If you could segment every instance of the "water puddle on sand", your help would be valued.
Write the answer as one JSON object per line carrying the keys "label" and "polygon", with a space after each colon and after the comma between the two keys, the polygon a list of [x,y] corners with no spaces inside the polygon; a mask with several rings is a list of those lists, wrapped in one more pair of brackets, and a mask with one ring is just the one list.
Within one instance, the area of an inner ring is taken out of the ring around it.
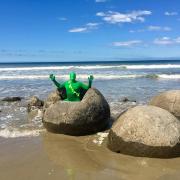
{"label": "water puddle on sand", "polygon": [[58,166],[62,167],[66,172],[68,179],[107,179],[132,180],[155,180],[153,179],[162,180],[180,180],[180,158],[168,159],[147,158],[128,156],[129,155],[117,154],[112,152],[106,148],[107,133],[101,133],[92,136],[74,137],[62,135],[53,134],[49,133],[45,133],[43,136],[44,149],[48,156],[51,161]]}

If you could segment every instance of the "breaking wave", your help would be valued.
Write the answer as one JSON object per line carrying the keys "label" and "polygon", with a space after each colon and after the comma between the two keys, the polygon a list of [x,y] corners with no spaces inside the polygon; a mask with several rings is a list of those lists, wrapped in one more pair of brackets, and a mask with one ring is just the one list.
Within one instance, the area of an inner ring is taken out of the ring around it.
{"label": "breaking wave", "polygon": [[[19,75],[15,76],[0,76],[0,80],[9,80],[26,79],[48,79],[49,76],[47,75]],[[97,74],[93,76],[95,77],[95,78],[100,80],[101,79],[105,80],[116,79],[130,78],[134,78],[143,77],[140,75],[113,75],[101,74]],[[88,75],[84,74],[79,74],[78,77],[78,79],[87,79],[88,77]],[[69,77],[69,75],[58,75],[55,77],[63,79],[68,79]]]}
{"label": "breaking wave", "polygon": [[[94,79],[101,80],[105,80],[118,79],[122,79],[139,78],[143,78],[160,79],[180,79],[180,74],[170,74],[172,75],[166,74],[150,74],[140,75],[136,74],[120,75],[115,75],[101,74],[97,74],[93,76],[96,78]],[[38,79],[47,79],[50,77],[47,75],[18,75],[14,76],[0,76],[0,80],[10,80],[27,79],[35,80]],[[81,80],[89,78],[87,74],[78,74],[78,79],[82,79]],[[55,77],[63,79],[68,79],[69,77],[68,73],[67,75],[58,75]]]}
{"label": "breaking wave", "polygon": [[176,68],[180,68],[180,64],[154,64],[149,65],[95,65],[87,66],[89,65],[81,66],[52,66],[34,67],[16,67],[4,68],[0,68],[0,72],[3,71],[30,71],[39,70],[37,71],[46,70],[60,70],[77,69],[91,70],[94,69],[163,69]]}
{"label": "breaking wave", "polygon": [[159,78],[168,79],[180,79],[180,74],[169,75],[167,74],[162,74],[157,76],[159,76]]}
{"label": "breaking wave", "polygon": [[127,65],[126,68],[129,69],[163,69],[176,68],[180,68],[180,64],[160,64],[156,65]]}
{"label": "breaking wave", "polygon": [[36,137],[40,135],[40,133],[44,131],[45,130],[21,130],[21,131],[15,128],[11,129],[8,128],[0,130],[0,137],[6,138],[10,138],[25,137]]}

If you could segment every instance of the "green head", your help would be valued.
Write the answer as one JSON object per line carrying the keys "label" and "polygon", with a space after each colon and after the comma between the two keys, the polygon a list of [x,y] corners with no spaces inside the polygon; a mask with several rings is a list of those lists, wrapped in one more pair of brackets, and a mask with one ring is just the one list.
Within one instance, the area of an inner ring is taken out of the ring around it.
{"label": "green head", "polygon": [[75,81],[76,79],[76,73],[72,72],[70,74],[70,79],[71,81]]}

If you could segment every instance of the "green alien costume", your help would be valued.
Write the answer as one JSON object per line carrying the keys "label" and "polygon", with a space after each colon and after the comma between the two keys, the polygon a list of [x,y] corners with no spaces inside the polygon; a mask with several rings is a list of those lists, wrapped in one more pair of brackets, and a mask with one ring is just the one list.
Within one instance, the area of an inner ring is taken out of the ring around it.
{"label": "green alien costume", "polygon": [[86,90],[86,91],[90,88],[91,88],[92,83],[93,79],[93,77],[91,74],[89,78],[88,76],[88,83],[89,81],[88,85],[85,84],[81,82],[76,81],[76,74],[73,72],[71,72],[70,75],[70,80],[65,82],[62,84],[58,83],[56,80],[54,75],[52,74],[50,75],[50,79],[51,79],[58,89],[64,88],[66,89],[66,93],[67,97],[65,100],[66,101],[81,101],[80,94],[81,89]]}

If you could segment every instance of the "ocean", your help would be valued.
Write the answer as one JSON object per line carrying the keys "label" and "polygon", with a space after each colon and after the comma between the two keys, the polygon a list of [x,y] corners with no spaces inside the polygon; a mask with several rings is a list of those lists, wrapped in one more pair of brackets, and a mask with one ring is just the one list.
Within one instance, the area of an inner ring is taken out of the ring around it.
{"label": "ocean", "polygon": [[94,77],[93,86],[100,90],[110,104],[112,114],[118,112],[122,104],[122,99],[126,97],[133,101],[135,101],[139,104],[145,104],[155,95],[161,92],[172,89],[180,89],[180,61],[176,60],[170,60],[158,61],[152,60],[154,61],[132,61],[110,62],[92,62],[56,63],[58,62],[50,63],[51,62],[45,63],[0,63],[0,97],[1,99],[8,96],[18,96],[23,97],[23,101],[11,103],[5,102],[0,102],[0,137],[11,138],[25,136],[38,136],[44,129],[41,122],[41,118],[37,116],[33,121],[29,121],[26,111],[26,101],[32,96],[37,96],[42,99],[45,99],[49,93],[55,89],[55,87],[49,78],[49,74],[54,74],[59,82],[64,82],[69,78],[69,74],[72,70],[77,73],[77,80],[87,83],[88,81],[88,76],[92,74]]}
{"label": "ocean", "polygon": [[[62,179],[122,179],[127,180],[131,179],[138,180],[145,179],[150,180],[155,179],[159,180],[172,179],[179,179],[180,158],[163,159],[157,158],[139,157],[135,157],[113,152],[107,148],[107,139],[108,131],[98,133],[86,136],[76,136],[78,137],[50,133],[45,130],[42,123],[42,114],[40,110],[35,116],[29,116],[27,112],[27,102],[31,96],[37,96],[43,100],[47,98],[48,94],[56,89],[48,77],[51,73],[55,74],[59,82],[64,82],[69,78],[69,74],[72,70],[77,73],[77,79],[86,83],[88,82],[88,76],[92,74],[94,77],[93,86],[100,90],[107,100],[110,106],[112,117],[116,117],[122,112],[133,106],[141,104],[145,104],[155,95],[161,92],[172,89],[180,89],[180,61],[175,61],[143,61],[99,62],[57,63],[22,63],[0,64],[0,99],[10,96],[19,96],[23,98],[21,102],[8,102],[0,101],[0,152],[1,156],[0,161],[0,179],[26,179]],[[131,101],[123,102],[123,97],[126,97]]]}

